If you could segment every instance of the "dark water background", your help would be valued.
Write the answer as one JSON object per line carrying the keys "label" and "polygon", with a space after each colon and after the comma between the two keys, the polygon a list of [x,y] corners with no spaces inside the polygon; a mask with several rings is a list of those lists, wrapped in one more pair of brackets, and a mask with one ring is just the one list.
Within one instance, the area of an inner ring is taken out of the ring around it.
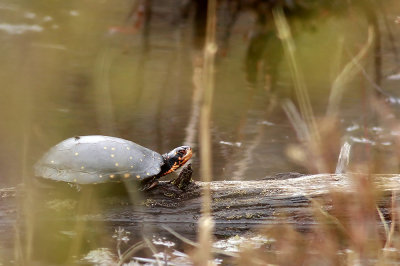
{"label": "dark water background", "polygon": [[[0,146],[0,187],[12,186],[32,177],[32,166],[49,147],[71,136],[98,134],[121,137],[162,153],[180,145],[193,145],[195,155],[192,160],[195,179],[199,179],[199,167],[197,123],[190,127],[191,120],[196,122],[193,77],[193,71],[201,51],[197,42],[202,36],[196,28],[194,11],[190,8],[187,17],[183,16],[179,0],[152,0],[152,15],[148,25],[135,27],[137,12],[133,12],[134,1],[23,1],[1,0],[0,5]],[[296,171],[307,173],[306,169],[290,160],[286,154],[287,146],[297,142],[296,135],[280,106],[283,99],[293,98],[293,87],[287,64],[280,57],[276,38],[272,37],[259,44],[255,41],[259,31],[255,9],[245,8],[239,12],[228,39],[224,37],[230,18],[222,3],[219,10],[220,20],[218,28],[219,51],[216,59],[215,88],[212,117],[213,180],[252,180],[282,172]],[[367,25],[365,15],[357,8],[332,14],[323,9],[311,18],[298,17],[292,20],[298,62],[303,72],[313,108],[317,117],[325,114],[332,82],[348,61],[360,50],[367,37]],[[375,93],[363,75],[359,74],[347,87],[341,105],[338,132],[353,142],[353,160],[361,160],[367,146],[389,156],[394,150],[392,137],[400,133],[386,129],[374,119],[373,111],[366,97]],[[381,20],[383,49],[382,60],[383,79],[382,87],[393,96],[400,96],[398,80],[393,75],[398,73],[399,66],[391,46],[388,30]],[[268,52],[257,63],[259,69],[267,68],[273,58],[277,58],[274,72],[259,72],[256,82],[248,77],[255,74],[246,68],[249,45],[265,45]],[[394,23],[400,6],[394,2],[386,5],[388,24],[395,38],[394,46],[398,49],[399,24]],[[384,172],[398,172],[397,161],[384,160]],[[370,54],[364,61],[366,72],[373,73],[373,60]],[[273,83],[264,82],[264,76],[272,74]],[[338,154],[341,146],[336,146],[332,152]],[[398,109],[398,105],[392,105],[395,114]],[[272,20],[266,24],[274,27]]]}

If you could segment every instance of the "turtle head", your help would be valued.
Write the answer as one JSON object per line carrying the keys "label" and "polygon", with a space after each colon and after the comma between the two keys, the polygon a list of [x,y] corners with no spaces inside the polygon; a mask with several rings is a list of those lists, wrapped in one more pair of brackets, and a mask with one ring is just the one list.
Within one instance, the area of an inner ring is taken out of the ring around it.
{"label": "turtle head", "polygon": [[163,154],[164,161],[164,165],[162,171],[162,175],[166,175],[174,171],[184,165],[192,156],[192,151],[191,147],[187,146],[180,146],[165,154]]}

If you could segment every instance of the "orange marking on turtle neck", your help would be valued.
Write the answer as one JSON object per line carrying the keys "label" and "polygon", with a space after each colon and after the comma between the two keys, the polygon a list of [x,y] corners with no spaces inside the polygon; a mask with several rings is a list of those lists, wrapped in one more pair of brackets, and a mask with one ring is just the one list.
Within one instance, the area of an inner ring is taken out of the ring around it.
{"label": "orange marking on turtle neck", "polygon": [[171,168],[169,169],[171,170],[169,170],[165,173],[162,175],[166,175],[174,171],[178,168],[179,168],[180,165],[176,162],[175,162]]}

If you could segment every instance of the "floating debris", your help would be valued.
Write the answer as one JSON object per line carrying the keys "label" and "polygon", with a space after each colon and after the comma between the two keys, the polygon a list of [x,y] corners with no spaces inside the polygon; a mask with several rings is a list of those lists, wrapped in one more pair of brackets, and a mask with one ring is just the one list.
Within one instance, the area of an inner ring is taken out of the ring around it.
{"label": "floating debris", "polygon": [[353,123],[352,125],[346,128],[347,133],[348,132],[355,131],[361,128],[360,127],[358,124]]}
{"label": "floating debris", "polygon": [[34,19],[36,16],[36,14],[32,12],[26,12],[24,15],[24,17],[30,19]]}
{"label": "floating debris", "polygon": [[373,141],[364,137],[357,137],[351,136],[350,138],[353,142],[358,143],[362,143],[367,144],[376,145],[376,142]]}
{"label": "floating debris", "polygon": [[372,127],[371,130],[375,132],[382,132],[385,130],[383,128],[379,127]]}
{"label": "floating debris", "polygon": [[265,120],[258,123],[259,124],[263,125],[272,126],[276,124]]}
{"label": "floating debris", "polygon": [[398,73],[396,74],[390,75],[386,78],[389,80],[400,80],[400,73]]}
{"label": "floating debris", "polygon": [[213,246],[215,248],[221,249],[228,252],[239,252],[240,248],[244,246],[250,246],[255,249],[259,248],[263,245],[268,244],[275,241],[275,240],[267,238],[267,237],[261,235],[247,236],[242,236],[236,235],[236,236],[228,238],[229,239],[220,240],[214,243]]}
{"label": "floating debris", "polygon": [[400,104],[400,100],[399,98],[391,97],[387,97],[385,101],[391,104]]}
{"label": "floating debris", "polygon": [[72,10],[68,13],[72,16],[79,16],[79,12],[75,10]]}
{"label": "floating debris", "polygon": [[16,35],[22,34],[29,31],[36,32],[42,32],[44,28],[38,25],[30,25],[24,24],[16,25],[4,23],[1,23],[0,26],[0,30],[4,31],[10,34],[18,34]]}
{"label": "floating debris", "polygon": [[389,141],[385,142],[382,142],[381,145],[385,146],[389,146],[393,145],[393,143]]}
{"label": "floating debris", "polygon": [[116,265],[118,261],[115,255],[107,248],[101,248],[91,251],[86,255],[82,258],[82,261],[90,263],[96,265]]}
{"label": "floating debris", "polygon": [[240,147],[241,147],[242,143],[240,142],[231,142],[225,141],[221,141],[218,143],[225,145]]}
{"label": "floating debris", "polygon": [[392,131],[391,130],[390,135],[395,136],[400,136],[400,131]]}
{"label": "floating debris", "polygon": [[168,241],[165,237],[163,238],[153,239],[152,241],[155,245],[159,245],[168,247],[169,248],[175,246],[175,243],[170,241]]}
{"label": "floating debris", "polygon": [[44,23],[45,22],[51,21],[54,19],[50,16],[46,16],[44,17],[43,18]]}

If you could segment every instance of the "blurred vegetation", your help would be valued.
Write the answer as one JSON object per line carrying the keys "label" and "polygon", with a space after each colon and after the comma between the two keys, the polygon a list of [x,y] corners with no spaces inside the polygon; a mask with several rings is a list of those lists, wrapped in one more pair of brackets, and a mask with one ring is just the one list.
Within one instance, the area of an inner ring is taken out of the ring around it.
{"label": "blurred vegetation", "polygon": [[[215,37],[218,49],[215,60],[207,61],[214,89],[207,123],[212,167],[205,172],[214,180],[233,179],[252,180],[278,172],[299,171],[307,173],[334,172],[340,148],[345,140],[352,140],[351,170],[366,174],[353,180],[358,190],[350,196],[344,192],[332,191],[320,202],[313,202],[315,217],[318,223],[310,232],[301,233],[286,225],[266,229],[261,232],[274,241],[257,249],[244,249],[233,263],[255,265],[268,263],[280,265],[305,264],[309,265],[370,264],[386,265],[398,260],[399,240],[397,201],[393,200],[393,213],[381,214],[377,205],[383,193],[372,186],[373,173],[399,173],[397,85],[399,69],[397,39],[399,35],[398,17],[400,6],[396,1],[365,0],[361,1],[269,0],[219,0],[216,7]],[[32,184],[32,165],[48,148],[65,138],[77,135],[102,134],[126,138],[160,152],[182,144],[191,144],[199,154],[202,148],[197,141],[201,94],[195,87],[201,79],[195,69],[204,71],[203,45],[206,39],[207,0],[132,1],[17,1],[3,0],[0,4],[0,39],[3,52],[0,56],[0,183],[3,188],[23,183],[29,191],[19,203],[18,223],[12,228],[1,229],[4,236],[0,248],[0,265],[12,261],[18,265],[32,263],[73,263],[100,247],[118,246],[108,255],[109,264],[121,263],[140,250],[145,258],[157,252],[149,239],[131,235],[123,229],[107,233],[103,223],[90,224],[73,218],[101,207],[93,195],[87,192],[72,200],[68,194],[60,200],[53,199],[39,203]],[[48,223],[35,216],[35,209],[43,207],[59,211]],[[205,242],[211,239],[212,221],[206,220],[203,231]],[[201,163],[197,155],[192,163],[199,170]]]}

